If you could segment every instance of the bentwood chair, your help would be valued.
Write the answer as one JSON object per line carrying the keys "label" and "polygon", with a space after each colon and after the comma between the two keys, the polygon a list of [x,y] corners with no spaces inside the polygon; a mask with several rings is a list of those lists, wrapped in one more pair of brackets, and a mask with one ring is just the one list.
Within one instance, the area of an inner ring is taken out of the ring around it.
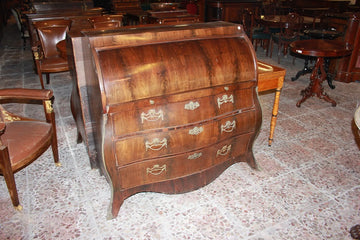
{"label": "bentwood chair", "polygon": [[281,19],[282,25],[280,29],[280,32],[272,35],[271,41],[270,52],[270,57],[272,57],[273,47],[274,43],[278,45],[278,63],[280,63],[280,57],[282,51],[285,57],[286,56],[288,52],[288,48],[291,42],[296,41],[294,40],[299,40],[301,35],[302,35],[303,21],[303,17],[300,15],[296,13],[289,13],[289,14],[285,16]]}
{"label": "bentwood chair", "polygon": [[34,27],[37,33],[37,41],[35,41],[32,47],[33,52],[36,65],[37,72],[39,76],[41,86],[44,90],[44,85],[42,73],[46,73],[46,77],[47,85],[50,81],[50,73],[57,73],[67,71],[69,71],[69,67],[67,59],[63,58],[60,53],[56,46],[56,44],[65,39],[66,35],[70,28],[71,20],[58,20],[56,21],[41,21],[34,23]]}
{"label": "bentwood chair", "polygon": [[95,29],[98,28],[117,28],[122,26],[123,16],[124,15],[103,15],[101,16],[97,16],[89,17],[88,19],[91,24]]}
{"label": "bentwood chair", "polygon": [[52,105],[54,99],[52,90],[36,89],[0,89],[0,103],[35,103],[42,104],[45,112],[45,120],[39,120],[21,116],[9,112],[0,104],[0,174],[4,176],[11,199],[13,204],[16,209],[21,210],[22,208],[19,202],[17,190],[15,182],[14,174],[27,166],[33,162],[39,157],[51,146],[56,165],[60,165],[59,160],[58,153],[55,116]]}

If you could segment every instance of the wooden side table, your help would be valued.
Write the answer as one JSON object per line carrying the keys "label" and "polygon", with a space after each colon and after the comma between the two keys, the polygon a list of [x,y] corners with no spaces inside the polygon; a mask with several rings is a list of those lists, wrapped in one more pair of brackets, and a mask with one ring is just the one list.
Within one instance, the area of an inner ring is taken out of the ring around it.
{"label": "wooden side table", "polygon": [[282,68],[265,63],[258,61],[258,92],[264,92],[270,90],[275,90],[275,98],[273,106],[271,121],[270,126],[270,133],[269,138],[268,145],[271,146],[273,139],[274,132],[276,124],[277,116],[278,112],[280,95],[283,84],[284,79],[286,72],[286,70]]}
{"label": "wooden side table", "polygon": [[296,106],[298,107],[307,99],[315,95],[319,98],[331,103],[335,108],[336,102],[332,99],[325,93],[321,83],[327,78],[325,59],[336,57],[343,57],[347,55],[351,54],[352,50],[351,46],[342,41],[335,40],[313,39],[309,40],[301,40],[295,41],[290,44],[291,51],[295,53],[309,57],[317,57],[316,63],[312,71],[310,78],[310,84],[306,89],[301,91],[302,99],[297,102]]}

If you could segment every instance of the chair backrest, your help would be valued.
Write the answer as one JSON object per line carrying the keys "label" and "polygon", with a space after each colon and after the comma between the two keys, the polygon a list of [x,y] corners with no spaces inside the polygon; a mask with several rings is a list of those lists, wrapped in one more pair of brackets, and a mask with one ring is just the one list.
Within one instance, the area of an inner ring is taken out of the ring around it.
{"label": "chair backrest", "polygon": [[16,21],[18,29],[19,29],[19,31],[23,32],[23,28],[22,24],[21,17],[20,13],[18,9],[12,8],[11,11]]}
{"label": "chair backrest", "polygon": [[38,36],[41,43],[41,46],[43,50],[44,56],[46,58],[54,57],[59,55],[59,53],[56,47],[56,44],[62,40],[64,40],[69,29],[68,26],[53,26],[49,27],[41,27],[37,28]]}
{"label": "chair backrest", "polygon": [[41,27],[61,26],[67,26],[70,30],[71,26],[72,20],[66,19],[49,19],[51,20],[47,20],[35,21],[33,24],[35,29]]}
{"label": "chair backrest", "polygon": [[122,26],[123,16],[124,15],[103,15],[101,16],[97,16],[89,17],[88,19],[94,28],[102,28],[106,27],[109,28],[114,27],[118,27]]}
{"label": "chair backrest", "polygon": [[280,21],[284,22],[284,23],[281,29],[281,36],[284,38],[293,38],[297,37],[300,33],[302,31],[304,18],[300,15],[296,13],[290,13],[287,15],[282,17],[285,18]]}
{"label": "chair backrest", "polygon": [[241,10],[239,14],[240,18],[240,25],[241,23],[243,27],[245,32],[251,40],[252,38],[252,32],[253,26],[254,28],[255,17],[252,11],[248,9],[245,8]]}

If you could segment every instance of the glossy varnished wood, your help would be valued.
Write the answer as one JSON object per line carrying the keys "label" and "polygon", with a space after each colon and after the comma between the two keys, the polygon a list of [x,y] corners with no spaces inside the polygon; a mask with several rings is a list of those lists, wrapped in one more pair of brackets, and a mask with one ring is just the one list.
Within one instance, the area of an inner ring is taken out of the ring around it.
{"label": "glossy varnished wood", "polygon": [[254,51],[248,38],[239,25],[222,22],[195,24],[191,25],[126,28],[119,31],[106,31],[101,33],[94,31],[84,31],[83,55],[91,54],[90,59],[83,58],[84,76],[88,98],[88,107],[91,124],[93,128],[94,142],[98,160],[112,187],[111,217],[116,216],[124,199],[138,192],[145,191],[152,191],[168,193],[178,193],[190,191],[201,187],[213,180],[234,162],[246,162],[253,168],[257,168],[252,150],[252,146],[261,123],[261,112],[257,96],[257,65]]}
{"label": "glossy varnished wood", "polygon": [[324,58],[343,57],[351,54],[352,46],[343,41],[337,40],[311,39],[313,40],[301,40],[290,43],[291,51],[292,51],[298,54],[313,57],[317,57],[316,63],[313,69],[310,79],[310,84],[306,89],[302,91],[303,98],[297,102],[297,107],[300,107],[301,103],[310,97],[315,95],[321,99],[330,102],[332,106],[336,106],[336,102],[327,95],[324,91],[322,86],[322,82],[326,79],[327,73],[325,70],[324,62]]}

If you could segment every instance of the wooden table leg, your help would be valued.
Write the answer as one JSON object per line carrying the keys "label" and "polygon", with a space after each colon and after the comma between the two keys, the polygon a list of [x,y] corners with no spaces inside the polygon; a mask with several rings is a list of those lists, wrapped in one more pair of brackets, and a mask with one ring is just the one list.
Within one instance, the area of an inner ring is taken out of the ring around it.
{"label": "wooden table leg", "polygon": [[[316,94],[317,97],[326,101],[332,103],[332,106],[336,107],[336,102],[329,97],[324,91],[323,87],[322,86],[322,82],[326,79],[327,75],[325,70],[324,69],[324,58],[322,57],[318,57],[310,78],[310,83],[308,87],[304,90],[301,91],[302,99],[297,102],[296,106],[299,107],[304,101],[310,97],[314,96]],[[320,69],[320,74],[319,72]]]}
{"label": "wooden table leg", "polygon": [[[270,133],[268,141],[268,146],[271,146],[273,139],[274,132],[276,124],[278,111],[279,105],[280,94],[281,92],[282,87],[281,87],[276,89],[274,102],[273,107],[271,120],[270,125]],[[280,82],[282,83],[284,79],[284,77],[280,77],[278,82]],[[282,84],[280,85],[282,86]]]}

